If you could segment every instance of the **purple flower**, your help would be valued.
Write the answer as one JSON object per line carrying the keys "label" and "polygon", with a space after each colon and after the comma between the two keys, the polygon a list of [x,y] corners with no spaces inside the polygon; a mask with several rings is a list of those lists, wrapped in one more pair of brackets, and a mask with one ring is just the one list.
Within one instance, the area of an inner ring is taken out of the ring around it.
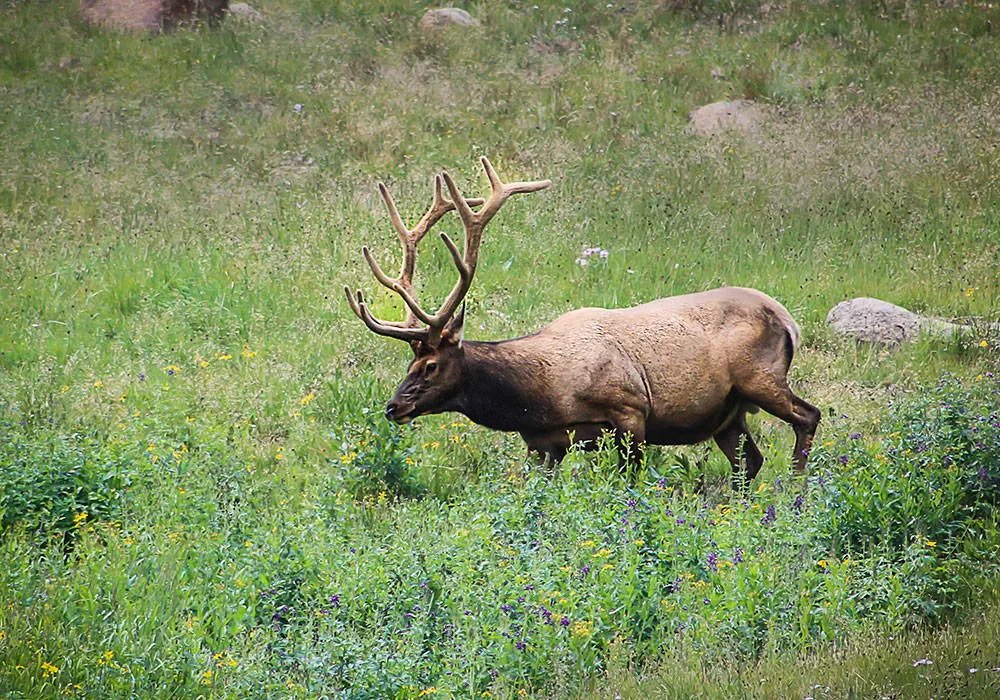
{"label": "purple flower", "polygon": [[333,594],[328,597],[328,602],[335,607],[339,607],[341,598],[340,594]]}
{"label": "purple flower", "polygon": [[796,513],[800,513],[802,511],[804,504],[804,498],[801,494],[797,496],[792,505],[793,509]]}
{"label": "purple flower", "polygon": [[146,379],[146,375],[144,372],[140,372],[138,376],[138,380],[143,383]]}
{"label": "purple flower", "polygon": [[980,481],[984,483],[987,479],[987,474],[986,470],[984,466],[980,466],[977,471],[977,476]]}
{"label": "purple flower", "polygon": [[838,462],[842,465],[846,465],[849,461],[849,457],[845,454],[841,454],[838,458]]}
{"label": "purple flower", "polygon": [[717,554],[714,550],[708,554],[707,561],[707,566],[709,570],[714,571],[718,570],[717,558],[718,560]]}
{"label": "purple flower", "polygon": [[508,614],[512,612],[514,608],[514,606],[509,604],[502,604],[500,607],[501,611]]}
{"label": "purple flower", "polygon": [[741,547],[737,547],[734,552],[733,559],[732,558],[733,564],[741,564],[744,560],[743,554],[743,550]]}
{"label": "purple flower", "polygon": [[526,640],[522,639],[519,639],[515,644],[515,648],[519,651],[524,651],[526,648]]}
{"label": "purple flower", "polygon": [[571,623],[570,618],[569,618],[565,615],[561,617],[560,621],[560,625],[563,627],[568,627]]}
{"label": "purple flower", "polygon": [[853,432],[849,435],[849,439],[853,440],[857,440],[861,438],[862,437],[861,433],[857,432]]}
{"label": "purple flower", "polygon": [[580,574],[585,576],[589,573],[590,569],[589,565],[584,565],[580,570]]}
{"label": "purple flower", "polygon": [[767,507],[765,514],[761,520],[761,524],[767,525],[774,522],[776,519],[776,512],[773,504]]}
{"label": "purple flower", "polygon": [[676,577],[669,586],[668,590],[672,593],[676,593],[680,591],[682,584],[682,580],[680,577]]}
{"label": "purple flower", "polygon": [[538,611],[540,616],[543,616],[545,624],[553,624],[553,613],[544,606],[540,606]]}

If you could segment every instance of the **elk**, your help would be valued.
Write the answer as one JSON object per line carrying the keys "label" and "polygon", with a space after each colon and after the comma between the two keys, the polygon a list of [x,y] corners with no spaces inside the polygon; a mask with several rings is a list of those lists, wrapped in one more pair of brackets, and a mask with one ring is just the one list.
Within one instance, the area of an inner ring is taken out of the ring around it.
{"label": "elk", "polygon": [[[412,229],[407,229],[385,184],[377,185],[404,250],[400,272],[394,279],[385,274],[366,245],[361,252],[379,283],[401,296],[407,310],[405,321],[382,321],[373,316],[361,291],[345,290],[351,309],[373,333],[410,342],[414,356],[407,374],[384,410],[387,419],[402,424],[422,415],[454,411],[489,429],[517,432],[543,461],[559,462],[574,442],[592,450],[603,431],[611,431],[627,459],[637,460],[644,444],[668,445],[693,444],[713,438],[738,473],[745,464],[747,484],[758,472],[764,459],[747,429],[746,414],[760,408],[790,424],[795,433],[794,470],[803,472],[821,411],[790,391],[786,377],[801,332],[784,306],[758,290],[729,287],[665,298],[624,309],[583,308],[566,313],[533,334],[498,342],[463,341],[464,303],[475,273],[484,229],[510,196],[549,188],[550,180],[503,183],[486,157],[481,161],[492,190],[486,199],[465,199],[447,171],[435,176],[432,206]],[[458,270],[458,281],[433,315],[419,305],[413,284],[417,246],[430,229],[451,210],[456,210],[466,232],[463,252],[446,234],[440,234]]]}

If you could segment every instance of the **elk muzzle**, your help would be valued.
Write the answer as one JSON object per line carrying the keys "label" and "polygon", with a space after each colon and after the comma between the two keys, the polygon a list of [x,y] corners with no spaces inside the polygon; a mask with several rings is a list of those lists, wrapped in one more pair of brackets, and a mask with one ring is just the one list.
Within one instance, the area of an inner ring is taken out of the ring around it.
{"label": "elk muzzle", "polygon": [[415,407],[413,402],[395,397],[392,398],[386,406],[385,413],[385,417],[390,421],[400,424],[406,424],[412,420],[412,414]]}

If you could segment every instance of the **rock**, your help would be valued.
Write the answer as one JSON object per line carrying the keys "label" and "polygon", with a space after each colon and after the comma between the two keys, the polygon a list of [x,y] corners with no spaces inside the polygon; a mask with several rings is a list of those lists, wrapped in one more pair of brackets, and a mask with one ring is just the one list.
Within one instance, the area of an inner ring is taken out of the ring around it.
{"label": "rock", "polygon": [[261,13],[250,5],[243,2],[238,2],[230,5],[228,9],[229,14],[235,19],[252,23],[257,23],[262,21],[263,17]]}
{"label": "rock", "polygon": [[184,22],[196,20],[215,22],[222,18],[228,5],[228,0],[81,0],[81,15],[87,23],[114,29],[155,32],[171,29]]}
{"label": "rock", "polygon": [[689,131],[697,135],[706,137],[716,135],[725,131],[735,131],[745,133],[753,132],[762,121],[766,114],[765,108],[750,100],[736,100],[711,103],[698,108],[689,113]]}
{"label": "rock", "polygon": [[841,302],[832,308],[827,317],[827,322],[837,334],[855,338],[866,342],[893,345],[914,340],[922,333],[948,338],[969,331],[971,327],[923,316],[896,305],[875,298],[857,298]]}
{"label": "rock", "polygon": [[479,26],[479,22],[466,11],[459,8],[440,8],[428,10],[421,18],[418,25],[421,30],[425,32],[436,31],[453,27],[470,27]]}

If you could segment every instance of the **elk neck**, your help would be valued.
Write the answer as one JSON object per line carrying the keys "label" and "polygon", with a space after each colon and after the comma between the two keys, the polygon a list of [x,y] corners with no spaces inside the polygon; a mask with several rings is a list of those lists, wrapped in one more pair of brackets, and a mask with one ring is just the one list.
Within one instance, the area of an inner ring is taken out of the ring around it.
{"label": "elk neck", "polygon": [[462,387],[446,409],[460,412],[476,423],[492,429],[507,431],[537,430],[539,426],[546,425],[554,413],[551,388],[546,386],[547,376],[545,359],[529,351],[519,339],[497,342],[485,342],[467,341],[463,344],[464,354]]}

